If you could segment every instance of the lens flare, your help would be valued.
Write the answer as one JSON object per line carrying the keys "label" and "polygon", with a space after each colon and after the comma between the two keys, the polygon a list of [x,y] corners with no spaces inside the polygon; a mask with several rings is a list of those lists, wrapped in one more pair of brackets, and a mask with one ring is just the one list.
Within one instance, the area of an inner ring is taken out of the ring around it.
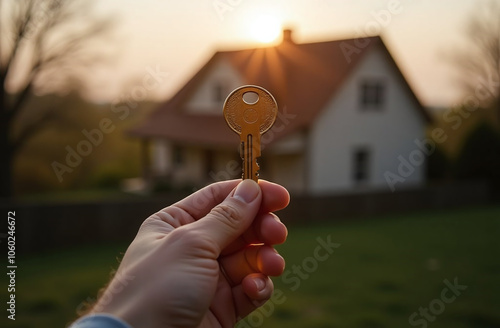
{"label": "lens flare", "polygon": [[275,41],[279,36],[281,32],[281,24],[277,18],[271,15],[261,15],[256,18],[252,23],[252,28],[251,32],[254,39],[262,43],[269,43]]}

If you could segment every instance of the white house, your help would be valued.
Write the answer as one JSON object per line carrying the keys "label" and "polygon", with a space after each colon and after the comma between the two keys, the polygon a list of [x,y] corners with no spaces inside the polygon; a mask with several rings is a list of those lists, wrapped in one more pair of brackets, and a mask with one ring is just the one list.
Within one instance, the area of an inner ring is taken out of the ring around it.
{"label": "white house", "polygon": [[375,190],[390,190],[390,186],[417,186],[425,183],[425,155],[401,174],[401,164],[417,147],[415,140],[424,138],[426,125],[430,119],[404,78],[380,37],[299,44],[293,42],[291,30],[286,30],[281,44],[273,47],[217,52],[180,91],[158,109],[142,124],[130,132],[151,144],[152,154],[145,155],[144,162],[150,178],[167,178],[171,184],[196,186],[219,180],[241,176],[241,161],[238,150],[240,138],[228,128],[222,114],[222,107],[225,99],[232,90],[242,85],[251,84],[262,86],[273,94],[279,104],[279,115],[273,128],[262,136],[261,178],[279,183],[296,193],[318,194]]}

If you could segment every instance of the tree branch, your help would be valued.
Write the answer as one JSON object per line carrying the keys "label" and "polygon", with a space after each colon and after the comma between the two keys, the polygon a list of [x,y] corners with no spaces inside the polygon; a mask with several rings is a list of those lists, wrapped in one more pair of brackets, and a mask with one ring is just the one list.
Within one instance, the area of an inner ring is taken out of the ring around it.
{"label": "tree branch", "polygon": [[[68,3],[60,0],[51,0],[50,3],[43,2],[41,9],[45,8],[45,14],[42,21],[34,22],[39,25],[32,27],[38,29],[34,33],[32,66],[31,71],[27,78],[24,86],[19,92],[10,108],[8,117],[9,121],[15,120],[23,108],[25,102],[31,93],[35,86],[35,82],[42,72],[47,72],[52,67],[61,67],[64,63],[69,61],[74,62],[78,58],[77,54],[83,50],[88,41],[92,40],[93,36],[98,35],[110,27],[112,23],[111,21],[101,20],[82,30],[61,36],[55,41],[49,42],[49,38],[56,29],[72,19],[78,12],[75,8],[71,8]],[[31,0],[31,11],[34,8]],[[89,5],[88,1],[83,5]],[[44,3],[47,7],[42,7]],[[6,74],[5,79],[9,78]],[[22,30],[26,30],[25,26]]]}
{"label": "tree branch", "polygon": [[17,136],[11,146],[12,153],[14,154],[22,148],[30,138],[46,127],[49,122],[61,121],[62,119],[58,113],[57,109],[53,108],[46,111],[39,119],[33,120],[23,128],[21,132]]}
{"label": "tree branch", "polygon": [[21,109],[28,98],[32,91],[33,85],[33,80],[31,80],[22,90],[17,96],[15,99],[13,104],[8,112],[6,117],[7,121],[12,122],[14,121],[21,111]]}
{"label": "tree branch", "polygon": [[[17,19],[17,32],[14,38],[14,42],[12,46],[13,47],[11,52],[7,59],[5,67],[5,76],[8,76],[12,66],[12,64],[18,53],[25,35],[27,28],[31,21],[33,17],[33,11],[35,0],[25,0],[28,2],[22,3],[21,1],[17,2],[19,13]],[[22,8],[24,3],[25,9]]]}
{"label": "tree branch", "polygon": [[[461,81],[464,86],[464,91],[468,93],[475,92],[480,85],[486,83],[493,83],[500,79],[500,20],[498,20],[500,13],[500,4],[492,0],[487,6],[481,7],[479,11],[471,18],[465,30],[468,43],[468,47],[464,49],[454,56],[452,61],[460,70],[463,76]],[[493,97],[489,97],[480,105],[485,106],[490,106],[500,98],[500,88],[497,90],[491,90],[492,85],[487,87],[492,93]]]}
{"label": "tree branch", "polygon": [[58,44],[50,49],[49,52],[44,52],[44,50],[40,49],[41,54],[38,61],[35,65],[41,67],[43,67],[53,62],[62,58],[69,58],[71,57],[85,46],[85,41],[89,41],[91,37],[99,34],[107,29],[111,26],[111,21],[100,21],[95,24],[89,28],[77,34],[74,34],[65,38],[62,42],[58,42]]}

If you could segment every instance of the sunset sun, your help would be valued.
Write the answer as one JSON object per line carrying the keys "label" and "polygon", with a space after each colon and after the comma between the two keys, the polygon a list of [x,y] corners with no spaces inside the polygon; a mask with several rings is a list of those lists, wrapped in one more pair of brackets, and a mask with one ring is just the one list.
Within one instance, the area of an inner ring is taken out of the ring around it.
{"label": "sunset sun", "polygon": [[256,18],[252,23],[251,28],[252,37],[256,40],[263,43],[269,43],[276,40],[279,36],[281,32],[281,24],[277,18],[273,16],[269,15],[261,15]]}

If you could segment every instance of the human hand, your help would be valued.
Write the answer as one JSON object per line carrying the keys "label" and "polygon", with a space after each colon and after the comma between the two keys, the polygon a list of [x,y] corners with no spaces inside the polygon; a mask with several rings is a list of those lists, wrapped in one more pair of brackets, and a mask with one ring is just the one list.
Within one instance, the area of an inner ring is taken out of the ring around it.
{"label": "human hand", "polygon": [[213,184],[162,210],[145,220],[136,237],[127,250],[117,272],[117,277],[129,277],[126,284],[118,279],[113,279],[91,312],[96,313],[108,313],[124,320],[134,327],[233,327],[236,322],[266,302],[272,296],[273,284],[269,276],[278,276],[284,271],[284,260],[271,245],[283,243],[287,235],[287,229],[272,212],[287,207],[290,196],[284,187],[262,180],[257,184],[251,180],[233,180]]}

